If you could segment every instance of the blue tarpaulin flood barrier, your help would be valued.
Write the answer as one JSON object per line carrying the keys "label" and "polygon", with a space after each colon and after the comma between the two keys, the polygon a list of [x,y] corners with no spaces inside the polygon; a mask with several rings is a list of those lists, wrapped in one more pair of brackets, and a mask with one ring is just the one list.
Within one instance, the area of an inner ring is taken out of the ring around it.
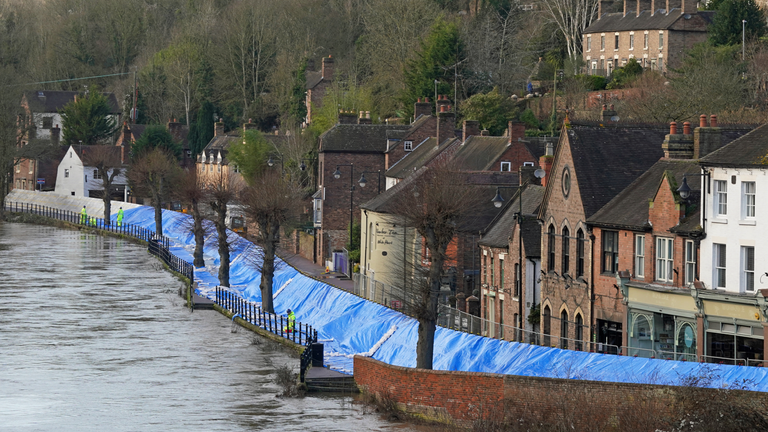
{"label": "blue tarpaulin flood barrier", "polygon": [[[564,350],[488,338],[438,327],[435,337],[434,366],[436,370],[462,371],[601,381],[677,385],[688,377],[716,376],[707,386],[716,388],[737,386],[743,389],[768,392],[768,370],[763,368],[639,358]],[[297,321],[312,325],[318,332],[318,339],[324,343],[326,364],[333,369],[349,374],[353,372],[353,355],[360,354],[392,365],[415,367],[418,322],[413,318],[306,276],[287,264],[279,265],[273,282],[275,313],[284,314],[289,307],[295,312]],[[231,289],[248,301],[261,303],[260,274],[251,257],[256,246],[240,237],[231,247]],[[173,253],[191,263],[194,246],[190,217],[186,214],[163,210],[163,233],[171,239],[171,249]],[[206,237],[204,250],[206,267],[194,270],[199,294],[211,298],[218,281],[218,250],[216,234]],[[154,211],[150,206],[125,210],[125,222],[155,230]]]}

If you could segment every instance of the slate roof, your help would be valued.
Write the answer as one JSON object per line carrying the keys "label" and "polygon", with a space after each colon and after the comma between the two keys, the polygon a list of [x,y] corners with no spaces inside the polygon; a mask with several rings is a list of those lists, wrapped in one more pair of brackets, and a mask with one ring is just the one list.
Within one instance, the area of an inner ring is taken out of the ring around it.
{"label": "slate roof", "polygon": [[[641,30],[659,30],[670,29],[677,21],[686,19],[679,9],[673,8],[668,14],[657,11],[653,16],[650,11],[642,11],[639,16],[635,12],[629,13],[625,16],[623,12],[603,14],[598,20],[594,20],[590,26],[584,30],[584,34]],[[686,14],[691,19],[702,19],[707,23],[711,23],[714,15],[714,11],[701,11],[695,14]],[[691,28],[689,31],[705,31]]]}
{"label": "slate roof", "polygon": [[312,89],[318,85],[323,79],[321,71],[307,71],[305,75],[306,81],[305,85],[306,89]]}
{"label": "slate roof", "polygon": [[436,137],[430,137],[419,143],[414,147],[413,151],[409,152],[401,159],[389,168],[385,173],[386,177],[402,179],[424,166],[435,157],[447,149],[453,144],[457,144],[456,139],[449,139],[445,141],[438,147]]}
{"label": "slate roof", "polygon": [[508,148],[508,137],[474,136],[470,136],[465,142],[458,147],[452,160],[463,170],[481,171],[488,170],[501,156]]}
{"label": "slate roof", "polygon": [[[682,184],[684,174],[699,174],[701,170],[697,162],[689,159],[662,159],[657,162],[592,216],[588,219],[588,223],[599,226],[640,230],[644,229],[648,221],[649,201],[653,199],[659,189],[664,174],[668,173],[674,177],[676,185],[671,186],[675,189]],[[696,205],[699,201],[700,191],[700,181],[698,175],[689,177],[688,185],[692,190],[692,205]]]}
{"label": "slate roof", "polygon": [[237,135],[219,135],[212,138],[198,157],[198,161],[199,163],[203,155],[210,160],[210,158],[217,158],[220,151],[221,152],[222,158],[222,164],[224,165],[228,164],[227,153],[228,148],[233,144],[239,141],[241,137]]}
{"label": "slate roof", "polygon": [[768,154],[768,124],[759,127],[702,158],[700,164],[708,166],[759,166],[766,167],[766,165],[761,165],[760,159]]}
{"label": "slate roof", "polygon": [[[535,256],[530,253],[534,250],[536,254],[540,254],[540,225],[535,218],[544,195],[545,187],[538,185],[528,185],[523,192],[523,216],[530,216],[523,219],[523,240],[528,256]],[[507,200],[500,213],[488,226],[481,239],[478,243],[485,246],[503,248],[508,247],[510,237],[514,234],[515,226],[517,222],[515,216],[519,210],[519,193],[515,191],[515,195],[512,200]]]}
{"label": "slate roof", "polygon": [[387,148],[387,131],[404,130],[408,129],[407,125],[337,124],[320,136],[320,152],[344,152],[367,153],[384,153]]}
{"label": "slate roof", "polygon": [[554,149],[557,145],[557,137],[526,137],[523,142],[534,157],[538,160],[542,156],[546,155],[546,146],[547,142],[552,142]]}
{"label": "slate roof", "polygon": [[[40,113],[57,113],[68,103],[73,101],[80,92],[70,91],[53,91],[41,90],[39,91],[29,91],[24,93],[24,97],[28,104],[31,112]],[[122,112],[114,93],[102,93],[106,96],[112,114],[121,114]]]}

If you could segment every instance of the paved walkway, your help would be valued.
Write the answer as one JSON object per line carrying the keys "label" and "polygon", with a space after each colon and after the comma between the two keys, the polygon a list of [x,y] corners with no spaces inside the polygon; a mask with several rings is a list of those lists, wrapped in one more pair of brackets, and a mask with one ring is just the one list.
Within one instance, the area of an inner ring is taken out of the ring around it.
{"label": "paved walkway", "polygon": [[351,279],[346,278],[346,275],[337,272],[325,273],[325,268],[314,263],[297,254],[287,254],[280,251],[279,255],[283,260],[304,274],[318,280],[346,291],[353,292],[354,284]]}

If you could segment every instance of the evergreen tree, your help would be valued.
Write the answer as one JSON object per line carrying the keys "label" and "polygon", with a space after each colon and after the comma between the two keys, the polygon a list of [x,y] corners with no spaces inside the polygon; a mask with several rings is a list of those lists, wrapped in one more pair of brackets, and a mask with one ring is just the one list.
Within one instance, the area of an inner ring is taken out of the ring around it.
{"label": "evergreen tree", "polygon": [[91,145],[106,141],[114,135],[118,128],[116,119],[113,115],[108,99],[104,94],[98,91],[90,91],[79,95],[76,99],[64,106],[61,112],[63,127],[63,142],[69,145],[82,144]]}
{"label": "evergreen tree", "polygon": [[202,152],[206,145],[210,142],[214,135],[214,121],[213,117],[215,113],[215,107],[209,101],[205,101],[195,115],[195,120],[191,125],[188,139],[193,158]]}
{"label": "evergreen tree", "polygon": [[[712,23],[709,28],[709,39],[711,43],[717,46],[726,45],[736,45],[742,43],[742,24],[746,40],[751,40],[759,38],[768,34],[768,30],[764,13],[758,6],[754,0],[731,0],[720,2]],[[741,22],[746,19],[746,24]]]}
{"label": "evergreen tree", "polygon": [[470,120],[477,120],[482,128],[489,130],[490,134],[496,136],[501,135],[508,126],[508,121],[513,120],[516,116],[518,110],[514,102],[510,99],[500,94],[498,88],[494,88],[493,90],[487,93],[478,93],[466,100],[461,105],[461,111],[464,118]]}
{"label": "evergreen tree", "polygon": [[153,125],[146,128],[140,137],[131,145],[131,154],[134,161],[142,157],[150,151],[154,149],[158,148],[173,156],[180,161],[182,151],[181,146],[178,142],[174,141],[173,137],[170,133],[164,126],[157,125]]}
{"label": "evergreen tree", "polygon": [[250,184],[261,174],[267,165],[267,161],[270,155],[271,145],[259,131],[251,129],[245,132],[243,141],[233,145],[229,149],[227,156],[233,163],[237,165],[245,181]]}

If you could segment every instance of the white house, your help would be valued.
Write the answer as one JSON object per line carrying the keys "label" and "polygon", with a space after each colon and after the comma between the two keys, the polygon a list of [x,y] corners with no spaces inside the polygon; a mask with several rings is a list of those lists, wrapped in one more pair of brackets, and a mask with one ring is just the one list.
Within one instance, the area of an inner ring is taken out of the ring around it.
{"label": "white house", "polygon": [[[82,150],[70,146],[67,152],[59,164],[57,174],[55,194],[66,195],[81,197],[100,197],[103,190],[103,183],[95,167],[91,167],[84,165],[82,157],[88,146],[83,146]],[[123,195],[127,184],[127,179],[124,171],[115,178],[113,185],[113,190],[109,192],[113,195]],[[120,151],[120,147],[113,147],[116,152]]]}
{"label": "white house", "polygon": [[[21,103],[28,116],[31,116],[35,126],[35,137],[39,139],[51,139],[51,129],[58,127],[62,128],[62,134],[64,133],[63,128],[63,124],[60,112],[67,104],[75,100],[78,96],[78,92],[68,91],[40,91],[24,92]],[[114,94],[112,93],[104,93],[109,104],[111,116],[114,120],[115,124],[119,124],[121,109]]]}
{"label": "white house", "polygon": [[764,125],[701,159],[701,163],[704,173],[702,180],[706,186],[703,201],[702,224],[707,235],[701,242],[701,260],[700,276],[706,287],[735,293],[756,294],[762,289],[768,288],[768,230],[768,156],[768,125]]}

